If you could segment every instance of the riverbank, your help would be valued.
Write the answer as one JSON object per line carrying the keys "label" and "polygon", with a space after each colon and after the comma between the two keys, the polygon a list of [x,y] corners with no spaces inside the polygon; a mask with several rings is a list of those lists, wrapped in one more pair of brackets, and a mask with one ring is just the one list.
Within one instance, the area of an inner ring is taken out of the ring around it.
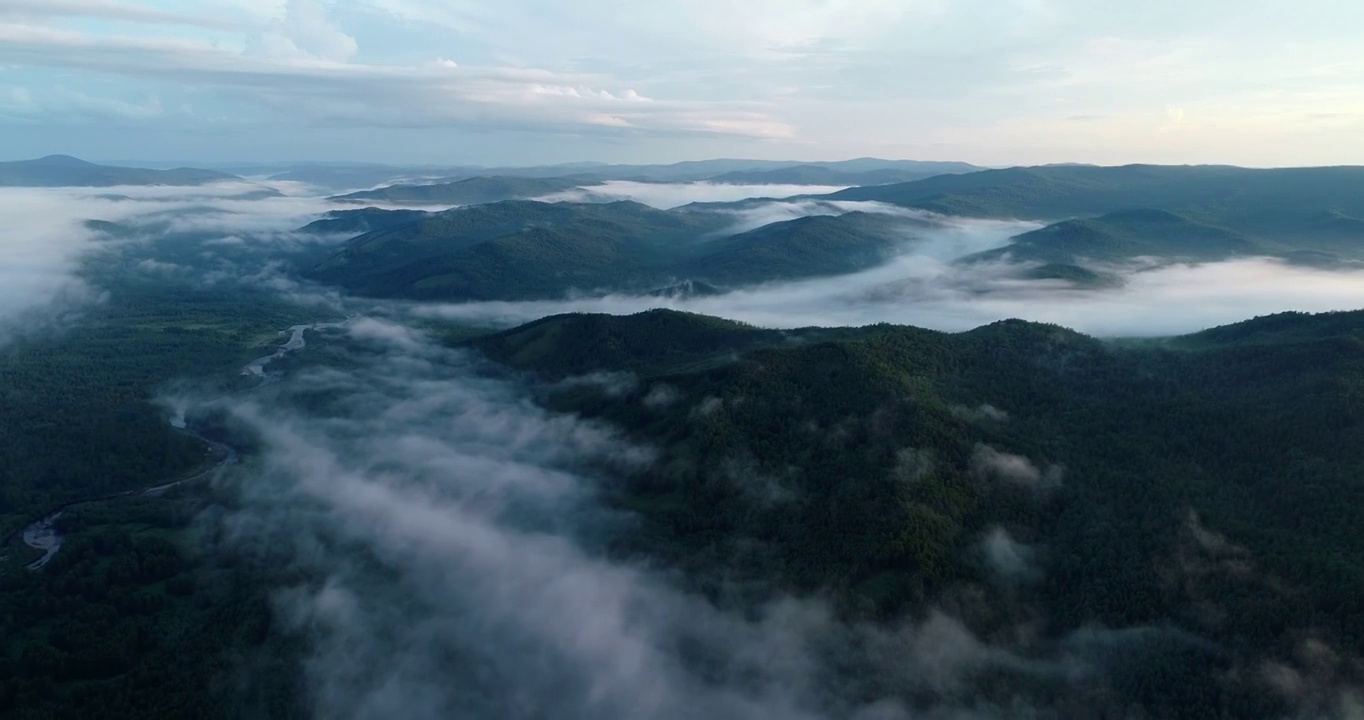
{"label": "riverbank", "polygon": [[[239,458],[239,452],[227,444],[212,440],[187,427],[183,412],[178,412],[168,420],[175,430],[195,438],[207,446],[205,453],[209,458],[202,464],[189,472],[185,477],[149,486],[70,501],[45,511],[6,536],[0,543],[0,550],[10,546],[18,536],[24,545],[43,554],[26,565],[27,570],[39,570],[51,561],[61,549],[63,538],[58,526],[58,521],[63,513],[72,507],[136,496],[158,496],[180,486],[209,478]],[[305,331],[343,327],[346,321],[295,325],[288,328],[289,338],[272,353],[252,361],[242,368],[241,374],[257,377],[264,383],[270,379],[264,370],[269,363],[306,347]]]}

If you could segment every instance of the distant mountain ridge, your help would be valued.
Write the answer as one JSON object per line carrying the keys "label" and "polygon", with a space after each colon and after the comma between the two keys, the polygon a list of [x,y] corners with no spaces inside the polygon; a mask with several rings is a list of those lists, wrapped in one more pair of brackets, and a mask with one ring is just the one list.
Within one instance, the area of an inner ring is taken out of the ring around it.
{"label": "distant mountain ridge", "polygon": [[191,168],[178,168],[164,170],[100,165],[64,155],[52,155],[32,160],[0,162],[0,186],[26,187],[56,187],[67,186],[106,187],[124,185],[194,186],[223,181],[240,180],[237,176],[216,171]]}
{"label": "distant mountain ridge", "polygon": [[272,179],[304,182],[337,190],[380,185],[452,182],[477,177],[555,178],[574,177],[585,183],[619,180],[650,182],[721,182],[846,185],[892,181],[950,173],[972,172],[983,169],[965,162],[894,160],[872,158],[857,158],[843,161],[782,161],[739,159],[713,159],[664,164],[641,164],[573,163],[523,167],[425,166],[393,166],[370,164],[303,164],[291,169],[276,169],[270,173]]}
{"label": "distant mountain ridge", "polygon": [[540,197],[594,183],[572,178],[527,178],[492,176],[479,176],[457,181],[426,184],[401,184],[336,196],[330,200],[346,203],[360,203],[381,202],[403,205],[469,205]]}
{"label": "distant mountain ridge", "polygon": [[761,282],[833,275],[865,269],[881,263],[905,242],[916,221],[865,213],[801,218],[719,238],[734,222],[725,214],[660,210],[630,201],[588,204],[514,200],[443,211],[396,217],[376,208],[328,218],[307,226],[309,231],[328,232],[340,227],[373,228],[348,242],[331,258],[306,272],[311,278],[369,296],[456,300],[512,300],[561,297],[568,292],[707,292]]}
{"label": "distant mountain ridge", "polygon": [[1007,259],[1029,262],[1071,264],[1086,260],[1103,262],[1122,261],[1145,256],[1174,260],[1209,261],[1269,252],[1265,246],[1237,232],[1197,222],[1165,210],[1140,209],[1119,211],[1097,217],[1062,221],[1015,237],[1010,245],[963,258],[964,262],[987,261]]}
{"label": "distant mountain ridge", "polygon": [[961,163],[945,163],[937,164],[923,163],[923,169],[891,167],[862,170],[852,170],[824,165],[805,164],[780,168],[734,171],[707,178],[709,182],[733,184],[789,184],[793,185],[860,186],[905,182],[923,179],[938,175],[971,172],[980,169]]}
{"label": "distant mountain ridge", "polygon": [[1364,228],[1364,167],[1344,166],[1309,168],[1254,169],[1226,166],[1175,166],[1133,165],[1110,167],[1076,165],[1056,165],[990,170],[880,186],[851,188],[827,196],[823,199],[873,201],[923,209],[948,215],[1051,220],[1102,215],[1124,210],[1153,209],[1177,213],[1195,222],[1218,226],[1255,238],[1291,240],[1329,246],[1355,242]]}
{"label": "distant mountain ridge", "polygon": [[[409,269],[381,277],[361,268],[376,237],[356,238],[314,276],[371,295],[450,299],[519,299],[560,297],[565,292],[654,292],[690,280],[721,291],[755,283],[847,274],[874,267],[898,251],[906,239],[905,230],[929,229],[934,221],[852,211],[847,200],[891,204],[946,215],[1060,218],[1046,227],[1016,236],[1009,245],[957,259],[959,263],[1021,262],[1013,272],[1019,279],[1054,281],[1078,288],[1108,288],[1124,282],[1116,267],[1144,257],[1156,262],[1217,262],[1241,257],[1268,256],[1299,264],[1329,268],[1358,265],[1364,255],[1364,168],[1317,168],[1268,171],[1224,167],[1098,166],[1067,165],[943,175],[915,182],[855,188],[823,196],[803,196],[780,202],[819,213],[735,233],[718,219],[777,201],[753,199],[730,203],[694,203],[669,211],[643,211],[634,204],[610,204],[591,211],[558,209],[549,225],[507,225],[491,210],[438,218],[384,216],[385,228],[374,227]],[[499,255],[491,251],[515,237],[522,254]],[[523,203],[515,213],[543,214],[550,211]],[[459,253],[472,253],[478,260],[455,260]],[[540,266],[553,257],[559,268]],[[475,251],[473,245],[496,240]]]}

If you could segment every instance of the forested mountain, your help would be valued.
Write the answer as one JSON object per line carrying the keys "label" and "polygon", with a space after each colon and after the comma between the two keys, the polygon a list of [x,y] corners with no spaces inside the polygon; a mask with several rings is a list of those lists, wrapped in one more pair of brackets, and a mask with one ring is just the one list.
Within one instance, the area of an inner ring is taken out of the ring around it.
{"label": "forested mountain", "polygon": [[[216,459],[199,439],[170,427],[166,409],[151,402],[173,382],[195,380],[229,388],[241,366],[279,343],[279,329],[315,315],[269,295],[240,290],[131,283],[109,267],[108,296],[78,326],[0,345],[0,539],[0,635],[0,718],[246,717],[273,703],[276,718],[299,704],[298,674],[279,637],[272,635],[268,588],[260,575],[223,544],[201,554],[210,541],[194,525],[216,505],[201,486],[154,496],[137,495],[68,507],[61,515],[62,550],[37,572],[24,567],[39,555],[19,539],[26,524],[72,502],[169,483],[192,476]],[[242,691],[234,683],[262,661],[259,678],[279,678],[270,698]]]}
{"label": "forested mountain", "polygon": [[[543,403],[608,420],[662,452],[651,468],[625,478],[613,501],[646,517],[647,528],[620,551],[661,557],[684,569],[697,587],[732,602],[735,584],[772,582],[784,592],[830,593],[850,616],[887,619],[947,606],[976,632],[1038,662],[1081,651],[1081,641],[1122,643],[1122,662],[1089,668],[1102,695],[1073,700],[1116,709],[1136,704],[1161,717],[1282,717],[1327,700],[1326,689],[1364,681],[1364,535],[1355,531],[1354,514],[1364,501],[1364,313],[1271,316],[1159,344],[1110,344],[1051,325],[1006,321],[956,335],[887,325],[850,330],[765,331],[711,318],[657,311],[628,317],[559,315],[471,343],[498,363],[551,380],[589,373],[629,373],[637,380],[626,393],[579,383],[549,385]],[[983,698],[1048,697],[1067,691],[1017,666],[973,679]],[[1267,667],[1298,683],[1282,687]]]}
{"label": "forested mountain", "polygon": [[590,176],[602,180],[635,180],[651,182],[685,182],[704,181],[727,182],[720,179],[732,173],[779,171],[798,167],[808,171],[845,174],[868,173],[885,171],[930,174],[970,172],[980,168],[963,162],[900,160],[873,158],[856,158],[842,161],[781,161],[738,159],[722,159],[687,161],[664,165],[621,165],[589,164],[498,170],[498,174],[522,174],[541,177],[563,176],[567,171],[577,175]]}
{"label": "forested mountain", "polygon": [[0,186],[27,186],[34,187],[152,185],[193,186],[222,181],[240,179],[233,175],[215,171],[190,168],[179,168],[166,170],[98,165],[65,155],[52,155],[32,160],[0,162]]}
{"label": "forested mountain", "polygon": [[336,217],[309,225],[310,230],[368,226],[381,228],[352,239],[336,254],[310,271],[312,278],[370,296],[436,299],[516,299],[561,297],[569,291],[652,291],[686,279],[726,287],[769,281],[831,275],[865,269],[884,261],[926,223],[892,216],[863,213],[801,218],[721,238],[734,219],[719,213],[657,210],[634,202],[586,204],[509,201],[416,216],[395,216],[369,209],[362,215]]}
{"label": "forested mountain", "polygon": [[[987,703],[1080,708],[1093,717],[1133,707],[1161,717],[1279,718],[1328,705],[1333,690],[1360,681],[1364,544],[1351,515],[1364,497],[1364,432],[1359,377],[1364,377],[1364,313],[1276,315],[1164,341],[1110,344],[1052,325],[1007,320],[957,335],[899,326],[768,330],[706,316],[656,310],[636,316],[561,315],[461,343],[520,376],[538,379],[542,404],[605,421],[658,453],[648,467],[620,472],[600,489],[610,504],[643,519],[610,536],[612,555],[676,570],[685,583],[721,607],[752,609],[777,596],[828,598],[843,620],[889,627],[942,612],[960,620],[1001,657],[953,680]],[[297,711],[297,648],[273,625],[262,568],[225,556],[186,555],[192,517],[220,511],[194,497],[81,508],[63,522],[69,544],[44,572],[10,575],[0,582],[0,611],[23,649],[1,657],[0,699],[26,707],[102,707],[112,717],[151,707],[170,713],[232,713],[270,702],[280,715]],[[107,328],[74,336],[92,359],[117,355],[124,361],[96,367],[65,345],[5,357],[14,384],[4,410],[16,418],[46,405],[53,425],[0,424],[33,432],[10,438],[9,486],[12,517],[91,487],[118,488],[181,471],[195,459],[160,437],[165,425],[145,403],[148,380],[185,367],[227,372],[290,320],[281,308],[205,290],[174,306],[124,289],[105,313]],[[267,685],[268,697],[240,697],[222,677],[245,651]],[[32,486],[25,478],[81,476],[90,461],[122,470],[105,486]],[[117,462],[69,449],[69,440],[104,434],[123,451]],[[108,689],[132,682],[146,691],[115,702]],[[607,385],[561,380],[605,376],[630,379]],[[74,381],[71,399],[41,390]],[[59,597],[65,612],[46,610]]]}
{"label": "forested mountain", "polygon": [[1364,167],[1339,167],[1256,169],[1225,166],[1175,166],[1133,165],[1114,167],[1059,165],[1013,168],[935,177],[920,181],[872,187],[852,188],[827,196],[832,199],[877,201],[954,215],[985,217],[1010,217],[1054,220],[1145,208],[1175,212],[1194,222],[1221,227],[1257,238],[1288,241],[1300,246],[1330,250],[1358,246],[1364,224]]}
{"label": "forested mountain", "polygon": [[1111,213],[1099,217],[1064,221],[1014,237],[1011,245],[964,258],[965,262],[1006,259],[1052,264],[1073,264],[1087,260],[1104,262],[1129,260],[1140,256],[1176,260],[1211,261],[1255,254],[1274,254],[1271,248],[1233,231],[1197,222],[1176,214],[1161,210],[1138,209]]}
{"label": "forested mountain", "polygon": [[543,178],[491,177],[480,176],[451,182],[427,184],[401,184],[336,196],[330,199],[338,202],[353,203],[382,202],[403,205],[469,205],[538,197],[574,188],[592,182],[569,178]]}
{"label": "forested mountain", "polygon": [[390,210],[375,208],[329,211],[325,216],[304,226],[301,231],[309,233],[346,235],[355,236],[374,231],[418,222],[427,216],[428,212],[417,210]]}
{"label": "forested mountain", "polygon": [[774,223],[743,233],[708,242],[702,254],[684,263],[679,274],[726,286],[737,286],[761,282],[843,274],[860,271],[883,263],[909,242],[913,230],[923,228],[928,224],[886,215],[854,212],[836,216],[812,216]]}
{"label": "forested mountain", "polygon": [[[799,198],[791,202],[823,204],[804,211],[830,214],[781,221],[727,237],[722,217],[761,212],[768,201],[751,199],[735,203],[692,203],[669,213],[618,202],[585,209],[562,204],[552,210],[524,204],[435,216],[389,215],[369,208],[361,215],[329,217],[308,230],[369,231],[311,273],[314,278],[372,296],[460,300],[554,298],[569,292],[650,292],[690,279],[723,289],[756,283],[857,272],[885,261],[918,229],[932,230],[928,222],[848,211],[841,201],[883,202],[949,215],[1053,219],[1059,222],[1015,237],[1009,245],[962,258],[967,263],[1001,260],[1027,264],[1016,272],[1024,278],[1063,281],[1079,287],[1108,287],[1123,280],[1093,263],[1120,263],[1139,258],[1173,261],[1209,262],[1259,255],[1277,256],[1295,263],[1334,267],[1364,258],[1364,169],[1349,167],[1261,170],[1219,166],[1099,166],[1061,165],[941,175],[915,182],[855,188],[823,197]],[[497,193],[548,190],[568,181],[478,178],[454,184],[387,188],[375,196],[440,197],[451,187],[492,182]],[[752,172],[910,172],[890,166],[866,169],[854,162],[776,167]]]}
{"label": "forested mountain", "polygon": [[855,186],[876,185],[914,181],[945,173],[967,172],[976,168],[960,168],[954,164],[944,163],[945,168],[916,170],[896,168],[884,168],[860,171],[839,169],[820,165],[802,165],[772,169],[733,171],[709,178],[710,182],[744,184],[791,184],[804,185]]}
{"label": "forested mountain", "polygon": [[[1353,168],[1267,173],[1230,168],[1054,168],[990,171],[921,182],[959,188],[907,207],[1001,216],[1003,206],[1040,208],[1055,223],[1008,239],[1016,227],[811,197],[657,209],[638,203],[494,202],[441,211],[337,209],[290,233],[324,198],[151,200],[93,195],[78,208],[110,206],[105,219],[87,219],[65,280],[92,293],[34,313],[0,344],[0,599],[0,716],[51,717],[299,717],[314,708],[320,645],[331,637],[364,677],[413,657],[387,629],[449,629],[428,644],[437,682],[481,689],[484,645],[459,634],[490,619],[524,645],[498,659],[496,701],[526,685],[524,670],[558,642],[501,607],[456,606],[474,586],[443,575],[476,566],[505,597],[529,601],[571,562],[633,600],[611,620],[664,606],[641,639],[693,686],[747,687],[728,645],[701,636],[733,631],[806,647],[794,656],[834,668],[811,678],[813,718],[882,700],[932,718],[957,712],[1046,717],[1335,718],[1364,683],[1364,540],[1354,517],[1364,495],[1364,313],[1280,314],[1173,338],[1101,340],[1061,327],[1009,319],[957,334],[894,325],[778,330],[661,309],[633,316],[555,315],[508,330],[446,323],[444,310],[312,291],[308,278],[368,297],[501,301],[623,291],[648,296],[713,296],[756,283],[857,273],[921,242],[933,250],[869,276],[847,296],[889,316],[932,304],[1003,315],[994,300],[1015,288],[1050,305],[1099,297],[1071,290],[1117,285],[1127,276],[1104,266],[1142,257],[1201,262],[1265,254],[1329,264],[1352,254],[1361,218],[1348,183],[1316,186],[1310,203],[1289,186]],[[313,621],[343,594],[342,606],[391,623],[360,653],[349,635],[326,636]],[[294,323],[328,324],[264,378],[241,367],[274,351]],[[43,567],[22,532],[61,508],[62,551]],[[887,682],[901,652],[948,653],[942,676]],[[501,585],[511,566],[549,553],[544,572]],[[348,521],[368,497],[391,503],[373,523]],[[1300,212],[1271,198],[1262,177],[1279,178]],[[736,171],[725,160],[668,172]],[[140,489],[209,475],[159,496]],[[201,472],[226,456],[241,461],[220,476]],[[457,308],[482,324],[498,307]],[[516,550],[466,558],[504,540]],[[191,433],[171,428],[166,417],[189,418]],[[552,659],[593,676],[596,666]],[[855,162],[836,172],[881,172]],[[284,607],[300,591],[318,601]]]}
{"label": "forested mountain", "polygon": [[[843,184],[894,182],[946,173],[972,172],[982,168],[963,162],[898,160],[860,158],[844,161],[783,161],[736,159],[716,159],[652,165],[614,164],[588,162],[537,166],[476,167],[392,166],[377,164],[305,165],[288,168],[273,168],[272,179],[304,182],[328,188],[347,189],[396,182],[411,184],[420,178],[433,183],[443,178],[445,182],[481,177],[524,178],[581,178],[580,183],[620,180],[651,182],[694,182],[701,181],[746,183]],[[830,177],[844,178],[835,182],[825,182]]]}
{"label": "forested mountain", "polygon": [[511,299],[560,296],[569,289],[624,288],[647,290],[671,277],[671,266],[682,246],[728,222],[721,217],[666,212],[633,202],[582,204],[509,201],[456,209],[424,216],[417,221],[361,235],[311,272],[314,278],[368,295],[458,299]]}

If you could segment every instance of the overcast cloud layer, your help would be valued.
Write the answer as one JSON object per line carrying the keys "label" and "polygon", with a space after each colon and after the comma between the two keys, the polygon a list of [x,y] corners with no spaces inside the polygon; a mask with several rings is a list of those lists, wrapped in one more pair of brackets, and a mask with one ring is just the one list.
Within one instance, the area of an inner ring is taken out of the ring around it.
{"label": "overcast cloud layer", "polygon": [[1364,62],[1358,48],[1359,7],[1351,0],[1253,3],[1159,0],[1132,6],[1069,0],[778,0],[659,2],[511,0],[492,4],[470,0],[215,0],[187,5],[169,0],[2,0],[0,15],[0,157],[66,152],[104,159],[201,160],[341,159],[398,162],[542,163],[591,159],[652,162],[724,156],[831,160],[862,155],[959,160],[995,165],[1053,162],[1219,162],[1286,165],[1364,163]]}

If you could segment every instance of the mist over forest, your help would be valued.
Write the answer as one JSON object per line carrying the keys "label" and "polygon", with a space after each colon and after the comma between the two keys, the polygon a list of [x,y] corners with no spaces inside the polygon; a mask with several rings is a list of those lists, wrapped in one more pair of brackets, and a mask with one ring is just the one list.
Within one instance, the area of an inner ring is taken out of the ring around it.
{"label": "mist over forest", "polygon": [[[1069,222],[956,215],[889,202],[826,198],[829,189],[630,181],[473,205],[359,205],[334,189],[257,176],[196,186],[0,188],[7,215],[3,317],[6,377],[4,618],[21,626],[1,696],[14,707],[270,717],[1113,717],[1349,717],[1359,703],[1358,579],[1348,554],[1358,543],[1347,514],[1359,496],[1352,383],[1364,283],[1337,241],[1332,262],[1305,262],[1279,240],[1263,252],[1165,255],[1076,255],[1066,268],[1029,259],[1038,231]],[[410,257],[420,269],[481,262],[506,299],[460,298],[462,284],[427,295],[405,291]],[[602,265],[567,265],[595,284],[567,283],[557,296],[522,278],[558,243],[588,241],[574,250]],[[49,519],[59,543],[33,570],[26,541],[37,519]],[[134,677],[146,691],[110,698]]]}
{"label": "mist over forest", "polygon": [[1358,9],[1332,0],[1255,3],[845,0],[471,3],[422,0],[213,0],[188,6],[152,0],[0,1],[0,719],[494,720],[1360,720],[1364,712],[1364,163]]}

